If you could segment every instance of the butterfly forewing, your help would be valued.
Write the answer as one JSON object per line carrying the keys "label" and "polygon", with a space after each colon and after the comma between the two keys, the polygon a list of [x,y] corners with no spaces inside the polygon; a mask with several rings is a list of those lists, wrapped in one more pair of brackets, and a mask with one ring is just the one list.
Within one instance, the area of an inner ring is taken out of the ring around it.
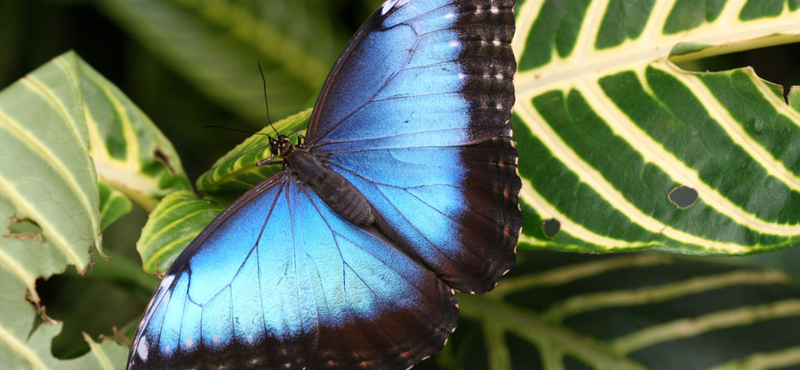
{"label": "butterfly forewing", "polygon": [[521,184],[516,172],[517,154],[510,137],[511,128],[508,122],[515,99],[513,81],[516,65],[510,43],[514,33],[514,0],[437,0],[401,1],[386,2],[365,25],[340,58],[324,88],[309,126],[308,137],[311,152],[325,158],[331,167],[352,183],[371,203],[381,217],[382,229],[451,286],[461,291],[481,293],[491,289],[515,262],[515,247],[522,221],[517,199]]}

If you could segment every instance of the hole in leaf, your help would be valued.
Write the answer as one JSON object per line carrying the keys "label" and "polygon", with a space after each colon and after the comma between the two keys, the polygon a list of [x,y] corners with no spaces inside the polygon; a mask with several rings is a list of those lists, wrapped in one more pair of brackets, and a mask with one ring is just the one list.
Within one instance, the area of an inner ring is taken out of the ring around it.
{"label": "hole in leaf", "polygon": [[681,209],[686,209],[690,207],[695,204],[698,198],[698,193],[695,189],[685,186],[680,186],[670,192],[668,196],[671,202]]}
{"label": "hole in leaf", "polygon": [[543,222],[542,227],[545,234],[548,238],[553,238],[557,235],[560,230],[560,226],[561,226],[559,221],[555,219],[548,219]]}
{"label": "hole in leaf", "polygon": [[[731,53],[711,56],[687,61],[677,61],[676,65],[685,71],[694,72],[718,72],[747,67],[752,67],[760,78],[782,86],[784,98],[788,98],[792,86],[800,85],[800,75],[798,71],[796,62],[800,56],[800,42],[754,49]],[[704,45],[678,44],[673,50],[673,55],[679,58],[681,54],[688,54],[705,49]]]}
{"label": "hole in leaf", "polygon": [[24,218],[17,218],[16,216],[12,216],[9,220],[4,237],[9,238],[13,238],[22,240],[29,239],[36,239],[43,244],[44,240],[40,226],[30,219]]}
{"label": "hole in leaf", "polygon": [[121,256],[110,263],[99,258],[93,269],[89,269],[82,277],[72,265],[64,274],[52,276],[46,280],[38,279],[36,283],[42,307],[46,307],[46,313],[49,318],[63,322],[62,332],[51,341],[51,354],[60,359],[70,359],[79,357],[90,350],[83,338],[83,331],[94,338],[115,336],[114,327],[123,328],[133,321],[139,322],[137,318],[144,309],[145,303],[139,298],[138,287],[122,278],[120,264],[114,264],[125,259]]}

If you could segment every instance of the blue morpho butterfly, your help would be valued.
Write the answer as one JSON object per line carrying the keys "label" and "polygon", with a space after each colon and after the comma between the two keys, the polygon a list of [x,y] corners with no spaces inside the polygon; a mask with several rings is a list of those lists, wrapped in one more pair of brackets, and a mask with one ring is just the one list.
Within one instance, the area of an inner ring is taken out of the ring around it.
{"label": "blue morpho butterfly", "polygon": [[521,187],[509,121],[515,98],[513,81],[516,65],[510,44],[514,31],[513,0],[387,0],[362,26],[335,65],[324,86],[309,123],[306,141],[294,145],[283,135],[271,140],[270,151],[283,159],[284,167],[230,205],[179,256],[156,290],[134,338],[127,369],[405,369],[440,350],[456,326],[459,312],[453,290],[478,294],[491,290],[515,262],[516,243],[522,223],[518,194]]}

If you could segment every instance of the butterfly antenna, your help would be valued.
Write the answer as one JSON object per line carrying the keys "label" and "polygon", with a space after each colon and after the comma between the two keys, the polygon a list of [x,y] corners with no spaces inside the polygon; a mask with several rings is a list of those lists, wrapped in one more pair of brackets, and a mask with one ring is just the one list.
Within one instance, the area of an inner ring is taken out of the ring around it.
{"label": "butterfly antenna", "polygon": [[276,136],[280,136],[279,135],[278,131],[274,128],[273,124],[270,118],[269,109],[268,99],[267,95],[266,82],[265,76],[262,69],[259,58],[258,60],[257,58],[257,62],[262,79],[263,85],[263,89],[265,100],[267,119],[270,126],[276,134]]}
{"label": "butterfly antenna", "polygon": [[269,136],[268,134],[252,131],[236,129],[218,125],[207,125],[202,127],[207,128],[216,128],[223,129],[229,131],[244,133],[259,135],[264,135]]}

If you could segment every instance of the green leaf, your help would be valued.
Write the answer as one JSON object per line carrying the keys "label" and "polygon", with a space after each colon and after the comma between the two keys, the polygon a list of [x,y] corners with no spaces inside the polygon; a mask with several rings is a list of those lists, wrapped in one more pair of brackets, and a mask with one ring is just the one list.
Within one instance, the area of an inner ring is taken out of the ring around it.
{"label": "green leaf", "polygon": [[97,177],[92,161],[88,153],[89,139],[84,117],[83,98],[76,81],[80,80],[80,60],[75,54],[68,53],[54,60],[0,92],[0,149],[0,194],[11,200],[16,210],[15,217],[20,219],[27,218],[38,224],[47,238],[69,262],[84,271],[89,262],[88,248],[94,243],[100,248],[99,236],[101,231]]}
{"label": "green leaf", "polygon": [[40,300],[35,288],[36,279],[65,271],[68,265],[75,265],[79,274],[83,274],[91,263],[89,249],[94,242],[100,252],[100,231],[131,210],[131,203],[123,194],[130,196],[146,207],[148,202],[153,204],[167,192],[191,187],[172,146],[146,117],[120,91],[91,68],[72,51],[57,58],[0,92],[0,220],[8,226],[0,239],[0,316],[0,361],[5,369],[122,369],[128,353],[126,347],[110,342],[99,344],[89,340],[90,354],[64,362],[52,356],[51,343],[63,326],[49,321],[34,328],[38,313],[30,303],[39,306]]}
{"label": "green leaf", "polygon": [[781,0],[736,2],[720,0],[694,1],[615,0],[597,1],[527,0],[517,8],[517,36],[513,44],[520,65],[516,80],[517,102],[512,122],[520,156],[521,193],[525,223],[521,243],[527,247],[586,252],[603,252],[655,249],[694,255],[742,255],[796,246],[800,231],[800,115],[784,101],[781,89],[758,78],[751,69],[714,73],[689,73],[672,64],[718,54],[795,41],[800,32],[798,3]]}
{"label": "green leaf", "polygon": [[[108,340],[99,345],[86,336],[87,341],[92,349],[90,353],[76,359],[65,361],[57,359],[51,354],[50,345],[53,338],[61,332],[62,323],[46,322],[36,327],[37,311],[28,300],[38,305],[40,300],[35,288],[35,282],[38,277],[46,278],[63,271],[71,262],[50,238],[44,239],[40,236],[43,230],[33,225],[30,232],[22,233],[11,232],[15,225],[11,223],[0,239],[0,298],[0,338],[0,361],[5,369],[31,369],[48,370],[64,369],[87,370],[100,369],[107,370],[124,368],[128,348]],[[20,213],[9,199],[0,194],[0,220],[15,220]]]}
{"label": "green leaf", "polygon": [[494,291],[482,296],[458,295],[462,318],[458,328],[442,353],[419,365],[419,369],[612,369],[664,369],[668,370],[797,368],[800,364],[800,348],[793,329],[800,325],[800,284],[797,279],[778,271],[746,268],[690,260],[662,254],[633,254],[613,256],[598,256],[520,251],[520,262]]}
{"label": "green leaf", "polygon": [[110,225],[123,216],[132,210],[132,204],[129,199],[119,192],[113,189],[104,181],[100,178],[99,185],[100,209],[101,230],[105,230]]}
{"label": "green leaf", "polygon": [[190,183],[175,149],[149,118],[114,85],[87,64],[81,61],[81,82],[80,86],[86,105],[85,113],[91,145],[90,152],[99,176],[115,189],[121,192],[148,211],[153,209],[160,198],[174,191],[191,189]]}
{"label": "green leaf", "polygon": [[137,244],[137,248],[143,260],[143,268],[147,273],[164,275],[177,257],[194,238],[222,211],[223,207],[215,203],[197,198],[193,193],[186,191],[179,191],[169,195],[162,200],[150,215]]}
{"label": "green leaf", "polygon": [[[203,174],[197,181],[197,188],[204,193],[222,201],[228,203],[256,185],[273,173],[281,169],[281,165],[275,165],[258,167],[256,163],[270,156],[268,135],[275,135],[272,127],[266,127],[246,140],[217,161],[210,170]],[[308,109],[274,124],[275,130],[290,137],[304,134],[313,109]]]}
{"label": "green leaf", "polygon": [[[187,189],[191,187],[172,146],[146,117],[115,87],[73,53],[66,53],[0,92],[0,145],[4,150],[0,160],[0,193],[11,199],[19,213],[15,217],[30,219],[42,227],[45,236],[58,247],[71,263],[83,271],[89,263],[88,247],[94,242],[101,253],[99,236],[102,229],[131,208],[125,201],[114,197],[115,204],[102,204],[104,212],[113,212],[101,222],[100,217],[100,195],[97,184],[98,177],[135,200],[146,209],[154,207],[158,198],[175,189]],[[104,201],[113,192],[102,193]]]}
{"label": "green leaf", "polygon": [[346,40],[332,27],[327,15],[328,2],[313,0],[281,1],[182,0],[96,0],[101,9],[114,19],[136,39],[199,90],[254,124],[262,126],[264,119],[262,84],[255,62],[260,56],[270,94],[270,110],[277,117],[284,117],[301,109],[323,82],[340,49]]}

